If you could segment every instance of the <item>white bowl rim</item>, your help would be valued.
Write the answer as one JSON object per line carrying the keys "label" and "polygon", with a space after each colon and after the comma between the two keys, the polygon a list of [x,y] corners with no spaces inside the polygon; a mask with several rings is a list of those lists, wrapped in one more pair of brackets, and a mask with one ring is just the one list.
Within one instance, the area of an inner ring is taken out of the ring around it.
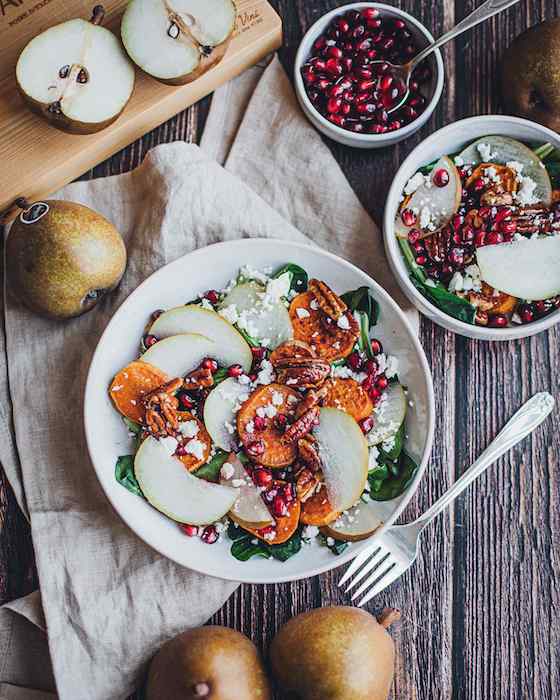
{"label": "white bowl rim", "polygon": [[406,265],[394,234],[394,219],[391,215],[392,203],[400,199],[402,192],[397,190],[395,181],[402,172],[409,171],[413,176],[411,165],[420,149],[435,142],[445,134],[472,124],[480,124],[489,127],[481,130],[480,137],[498,132],[492,130],[493,125],[500,125],[502,130],[506,124],[515,124],[534,128],[542,134],[544,140],[555,142],[560,146],[560,135],[549,128],[527,119],[506,115],[481,115],[466,118],[440,128],[418,144],[403,162],[397,171],[387,195],[383,223],[385,246],[392,270],[400,285],[407,296],[421,312],[446,329],[469,338],[492,341],[501,341],[516,340],[532,336],[547,330],[560,322],[560,309],[532,323],[504,329],[472,325],[448,315],[423,297],[410,280],[408,273],[404,274],[397,260]]}
{"label": "white bowl rim", "polygon": [[[365,272],[353,264],[334,254],[311,245],[278,239],[256,238],[246,238],[216,243],[190,252],[156,270],[131,292],[114,313],[99,339],[92,357],[85,385],[83,415],[84,429],[89,456],[98,480],[105,495],[116,513],[135,535],[151,548],[167,558],[188,569],[227,580],[254,584],[283,583],[303,579],[336,569],[353,559],[360,551],[373,543],[402,513],[416,492],[427,468],[432,451],[435,429],[435,401],[432,374],[423,348],[417,335],[402,310],[389,294]],[[348,552],[332,557],[332,562],[295,575],[264,576],[250,575],[233,579],[225,574],[209,573],[203,568],[198,568],[196,561],[187,565],[177,560],[172,551],[145,533],[141,534],[132,522],[121,513],[118,503],[118,496],[114,497],[105,481],[102,467],[97,465],[94,456],[93,438],[90,425],[94,417],[89,414],[89,396],[98,388],[94,383],[98,358],[103,341],[118,322],[120,314],[125,312],[143,288],[165,274],[168,267],[186,259],[194,257],[210,249],[235,248],[247,244],[249,240],[276,247],[283,244],[332,260],[338,264],[366,278],[377,296],[383,297],[404,325],[421,366],[422,373],[426,381],[427,399],[426,411],[428,428],[423,456],[415,476],[394,512],[371,537],[361,542],[357,542]]]}
{"label": "white bowl rim", "polygon": [[433,52],[436,61],[437,71],[436,85],[431,99],[426,108],[418,118],[403,128],[383,134],[362,134],[353,132],[338,126],[325,118],[310,101],[306,91],[300,69],[306,58],[304,54],[304,47],[308,39],[315,34],[317,25],[324,22],[329,23],[331,19],[352,9],[359,9],[369,7],[373,7],[393,13],[405,19],[412,24],[427,38],[428,42],[434,42],[434,37],[426,26],[412,15],[396,7],[385,3],[371,2],[357,2],[338,7],[319,17],[311,26],[304,35],[297,50],[294,67],[294,80],[298,95],[305,105],[325,128],[339,135],[353,139],[357,142],[368,143],[375,141],[381,142],[391,136],[399,136],[399,141],[414,133],[425,124],[435,110],[443,92],[445,71],[441,52],[439,48]]}

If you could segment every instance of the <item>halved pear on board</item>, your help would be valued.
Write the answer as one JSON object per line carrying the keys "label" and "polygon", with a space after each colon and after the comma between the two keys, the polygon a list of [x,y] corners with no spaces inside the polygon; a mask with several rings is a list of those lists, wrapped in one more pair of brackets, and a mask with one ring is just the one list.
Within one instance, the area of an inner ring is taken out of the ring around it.
{"label": "halved pear on board", "polygon": [[374,425],[372,429],[367,435],[367,441],[369,445],[375,445],[389,440],[395,436],[406,417],[408,403],[404,389],[398,382],[392,382],[388,387],[383,394],[381,399],[374,409],[373,413]]}
{"label": "halved pear on board", "polygon": [[236,8],[232,0],[131,0],[123,16],[121,27],[122,41],[131,59],[143,70],[162,82],[173,85],[181,85],[191,82],[206,72],[223,58],[234,32],[236,19]]}
{"label": "halved pear on board", "polygon": [[153,365],[172,377],[184,376],[198,367],[204,358],[214,358],[220,366],[228,367],[233,364],[241,364],[244,360],[244,356],[237,348],[221,345],[203,335],[194,333],[186,333],[168,337],[155,343],[141,356],[142,360]]}
{"label": "halved pear on board", "polygon": [[30,109],[58,128],[71,133],[84,134],[94,133],[106,127],[118,118],[132,95],[135,79],[135,71],[120,42],[111,32],[100,25],[104,15],[104,9],[98,5],[94,9],[92,18],[90,22],[79,18],[67,21],[47,29],[29,42],[20,54],[16,67],[16,80],[18,88]]}
{"label": "halved pear on board", "polygon": [[[461,201],[462,185],[461,178],[457,168],[451,159],[446,156],[439,160],[432,171],[411,195],[404,207],[397,212],[395,223],[395,232],[397,237],[406,238],[412,229],[419,229],[423,237],[429,236],[445,227],[458,210]],[[441,187],[435,184],[436,173],[445,169],[449,178],[447,184]],[[403,210],[413,216],[413,221],[405,223],[406,213],[403,219]],[[418,172],[414,177],[423,177]]]}
{"label": "halved pear on board", "polygon": [[549,175],[542,161],[528,146],[510,137],[497,135],[490,135],[481,138],[471,144],[459,154],[458,160],[466,165],[477,165],[483,162],[489,162],[504,165],[511,163],[521,164],[523,168],[520,174],[533,180],[536,184],[534,195],[540,202],[549,207],[552,202],[552,187]]}
{"label": "halved pear on board", "polygon": [[326,535],[342,541],[354,542],[366,539],[372,535],[383,523],[379,515],[379,509],[376,503],[371,501],[365,503],[360,500],[357,504],[347,511],[341,514],[338,519],[328,525],[321,528],[322,532]]}
{"label": "halved pear on board", "polygon": [[205,525],[217,521],[231,509],[239,495],[239,489],[210,483],[191,474],[177,457],[170,454],[161,441],[149,436],[141,445],[135,457],[134,466],[135,475],[142,492],[151,505],[170,518],[178,522],[196,525]]}
{"label": "halved pear on board", "polygon": [[168,310],[159,316],[149,329],[149,333],[160,339],[175,335],[187,333],[198,333],[229,349],[240,357],[240,363],[245,372],[249,372],[252,364],[252,353],[250,347],[238,331],[228,322],[212,310],[205,309],[197,305],[185,305]]}
{"label": "halved pear on board", "polygon": [[237,448],[235,433],[237,414],[235,407],[247,398],[248,390],[247,386],[240,384],[235,378],[227,378],[213,389],[208,395],[204,403],[204,421],[206,429],[216,446],[228,452]]}
{"label": "halved pear on board", "polygon": [[341,512],[350,508],[357,502],[364,490],[368,474],[368,446],[365,438],[356,421],[346,412],[333,408],[320,408],[319,425],[314,428],[313,435],[316,439],[329,502],[334,510]]}
{"label": "halved pear on board", "polygon": [[541,238],[519,240],[508,243],[484,246],[477,249],[477,260],[482,280],[501,292],[530,301],[544,300],[560,294],[560,236],[555,235]]}
{"label": "halved pear on board", "polygon": [[258,340],[265,340],[267,347],[274,349],[283,343],[293,338],[293,329],[288,310],[281,300],[269,298],[266,293],[266,288],[257,282],[251,281],[236,285],[227,295],[221,304],[221,308],[231,307],[241,319],[237,324],[244,323],[248,334]]}
{"label": "halved pear on board", "polygon": [[[274,521],[260,494],[251,477],[235,453],[232,452],[222,468],[220,475],[220,483],[224,486],[233,486],[239,489],[239,495],[228,514],[230,518],[242,526],[258,529],[271,525]],[[229,478],[225,479],[226,469]]]}

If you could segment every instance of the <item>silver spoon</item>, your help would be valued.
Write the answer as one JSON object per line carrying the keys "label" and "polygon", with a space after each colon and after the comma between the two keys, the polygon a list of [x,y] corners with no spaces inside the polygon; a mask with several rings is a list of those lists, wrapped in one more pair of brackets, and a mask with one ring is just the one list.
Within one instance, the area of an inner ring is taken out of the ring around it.
{"label": "silver spoon", "polygon": [[424,49],[415,57],[404,65],[397,65],[381,60],[371,62],[370,66],[385,64],[389,67],[382,72],[381,78],[390,75],[394,78],[392,83],[402,86],[398,94],[394,96],[395,103],[386,109],[387,113],[393,112],[403,106],[410,93],[410,81],[413,70],[429,55],[435,50],[464,32],[515,4],[520,0],[487,0],[453,28]]}

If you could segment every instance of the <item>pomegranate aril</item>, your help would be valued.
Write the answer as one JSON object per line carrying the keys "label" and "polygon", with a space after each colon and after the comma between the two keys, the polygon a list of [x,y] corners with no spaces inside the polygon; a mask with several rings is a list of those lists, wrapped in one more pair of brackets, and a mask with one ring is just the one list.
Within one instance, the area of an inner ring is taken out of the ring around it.
{"label": "pomegranate aril", "polygon": [[343,57],[343,52],[339,47],[335,46],[331,46],[327,49],[326,53],[329,58],[334,58],[339,59]]}
{"label": "pomegranate aril", "polygon": [[405,29],[406,27],[406,23],[401,19],[395,19],[393,23],[393,27],[397,30],[400,31]]}
{"label": "pomegranate aril", "polygon": [[473,186],[473,188],[475,192],[480,192],[485,189],[486,185],[483,179],[482,178],[478,178],[474,181]]}
{"label": "pomegranate aril", "polygon": [[344,92],[344,89],[341,84],[335,84],[328,90],[328,94],[330,98],[337,98],[342,96]]}
{"label": "pomegranate aril", "polygon": [[362,359],[360,355],[357,351],[353,351],[347,358],[347,364],[355,371],[359,370],[362,366]]}
{"label": "pomegranate aril", "polygon": [[178,394],[178,400],[181,408],[184,409],[189,410],[194,407],[195,403],[189,395],[185,393]]}
{"label": "pomegranate aril", "polygon": [[186,535],[190,537],[194,537],[198,536],[199,530],[198,526],[187,524],[180,524],[180,528],[184,533]]}
{"label": "pomegranate aril", "polygon": [[253,420],[254,428],[257,431],[261,432],[267,429],[267,421],[265,417],[259,416],[255,416]]}
{"label": "pomegranate aril", "polygon": [[266,349],[262,347],[251,347],[251,351],[253,356],[253,360],[256,361],[260,361],[265,358],[266,353]]}
{"label": "pomegranate aril", "polygon": [[416,263],[421,266],[425,265],[427,262],[428,261],[426,256],[422,255],[416,257]]}
{"label": "pomegranate aril", "polygon": [[333,123],[337,126],[341,127],[345,127],[344,126],[346,122],[346,119],[343,115],[339,114],[328,114],[327,119]]}
{"label": "pomegranate aril", "polygon": [[369,132],[373,134],[381,134],[386,133],[388,129],[386,126],[379,124],[374,124],[369,127]]}
{"label": "pomegranate aril", "polygon": [[374,355],[378,355],[382,353],[383,351],[383,347],[380,341],[376,339],[372,339],[370,343],[371,345],[372,351]]}
{"label": "pomegranate aril", "polygon": [[206,358],[202,361],[201,366],[202,368],[210,370],[213,375],[218,369],[218,365],[217,361],[211,358]]}
{"label": "pomegranate aril", "polygon": [[371,91],[375,84],[375,81],[370,79],[366,79],[359,81],[357,84],[357,90],[362,93],[363,92]]}
{"label": "pomegranate aril", "polygon": [[421,231],[418,229],[412,229],[412,230],[408,232],[408,241],[412,244],[416,243],[419,239],[421,235]]}
{"label": "pomegranate aril", "polygon": [[322,78],[315,83],[315,87],[319,90],[323,92],[326,92],[332,84],[331,81],[326,78]]}
{"label": "pomegranate aril", "polygon": [[534,319],[534,313],[531,305],[526,304],[519,306],[518,312],[521,319],[523,323],[531,323]]}
{"label": "pomegranate aril", "polygon": [[342,72],[349,73],[352,71],[353,63],[352,59],[350,57],[346,57],[342,59],[341,60],[341,64]]}
{"label": "pomegranate aril", "polygon": [[356,104],[360,104],[366,102],[371,101],[372,97],[372,96],[371,92],[362,92],[357,94],[355,98],[355,102]]}
{"label": "pomegranate aril", "polygon": [[336,28],[339,32],[343,34],[347,34],[350,30],[350,26],[347,20],[346,19],[341,17],[337,19],[336,24]]}
{"label": "pomegranate aril", "polygon": [[366,377],[361,383],[362,388],[367,392],[369,393],[373,388],[375,383],[375,376],[376,375],[372,374]]}
{"label": "pomegranate aril", "polygon": [[382,392],[376,388],[374,386],[369,392],[370,399],[374,402],[374,404],[379,400],[382,394]]}
{"label": "pomegranate aril", "polygon": [[294,485],[291,483],[287,483],[282,486],[281,493],[286,503],[292,503],[295,499],[295,494]]}
{"label": "pomegranate aril", "polygon": [[218,304],[220,297],[219,292],[216,290],[209,290],[205,293],[204,298],[205,298],[213,305],[214,305]]}
{"label": "pomegranate aril", "polygon": [[242,375],[243,374],[243,370],[242,366],[238,364],[233,364],[235,365],[232,365],[228,368],[227,373],[229,377],[238,377]]}
{"label": "pomegranate aril", "polygon": [[333,76],[337,76],[341,75],[343,71],[342,66],[339,60],[334,58],[330,58],[326,61],[325,68],[326,72]]}
{"label": "pomegranate aril", "polygon": [[436,186],[440,188],[446,187],[449,183],[450,179],[449,173],[445,168],[441,168],[436,170],[433,176],[433,181]]}
{"label": "pomegranate aril", "polygon": [[187,453],[185,444],[179,443],[175,451],[175,455],[179,456],[185,456]]}
{"label": "pomegranate aril", "polygon": [[393,82],[393,76],[386,74],[381,78],[380,83],[380,88],[383,92],[387,90],[392,86]]}
{"label": "pomegranate aril", "polygon": [[386,389],[388,385],[388,381],[385,375],[382,375],[377,378],[375,386],[378,390],[382,391]]}
{"label": "pomegranate aril", "polygon": [[464,249],[459,247],[455,247],[450,250],[448,257],[448,262],[453,266],[457,268],[463,266],[465,253]]}
{"label": "pomegranate aril", "polygon": [[327,111],[331,114],[336,114],[340,109],[342,104],[342,100],[339,98],[330,98],[327,103]]}
{"label": "pomegranate aril", "polygon": [[371,19],[367,21],[367,25],[368,29],[373,30],[379,29],[382,25],[382,20],[377,18],[373,19]]}
{"label": "pomegranate aril", "polygon": [[404,225],[408,227],[413,227],[417,220],[417,217],[413,210],[406,208],[401,213],[401,218]]}
{"label": "pomegranate aril", "polygon": [[340,111],[342,115],[346,116],[350,114],[352,108],[350,104],[343,102],[341,106],[341,107]]}
{"label": "pomegranate aril", "polygon": [[368,359],[364,365],[364,369],[367,374],[370,375],[376,375],[378,370],[378,365],[376,361],[372,359]]}
{"label": "pomegranate aril", "polygon": [[258,529],[257,531],[260,535],[264,537],[264,536],[269,535],[276,532],[276,529],[274,525],[270,525],[263,528]]}
{"label": "pomegranate aril", "polygon": [[204,529],[201,535],[201,539],[204,543],[208,544],[212,544],[216,542],[219,538],[219,536],[215,526],[211,525],[207,525]]}
{"label": "pomegranate aril", "polygon": [[254,469],[252,476],[255,485],[262,487],[268,486],[272,481],[272,475],[270,470],[263,468],[259,467],[259,468]]}
{"label": "pomegranate aril", "polygon": [[312,64],[314,71],[320,73],[325,71],[327,66],[326,61],[321,58],[316,58],[312,59]]}
{"label": "pomegranate aril", "polygon": [[363,115],[372,115],[376,110],[376,105],[371,102],[365,102],[357,105],[356,108],[357,113]]}
{"label": "pomegranate aril", "polygon": [[515,234],[517,230],[517,223],[512,220],[510,221],[502,221],[500,225],[500,229],[501,233],[509,235]]}
{"label": "pomegranate aril", "polygon": [[387,126],[388,130],[392,131],[400,129],[402,125],[400,121],[396,120],[390,122]]}
{"label": "pomegranate aril", "polygon": [[370,432],[374,426],[374,420],[372,416],[368,416],[360,421],[359,425],[363,433],[366,434]]}
{"label": "pomegranate aril", "polygon": [[507,316],[501,314],[497,314],[499,315],[490,316],[488,321],[488,325],[492,327],[503,328],[508,326],[509,322]]}
{"label": "pomegranate aril", "polygon": [[361,15],[363,19],[367,21],[369,20],[373,20],[379,17],[380,13],[380,11],[376,8],[366,8],[361,11]]}
{"label": "pomegranate aril", "polygon": [[310,69],[308,70],[303,72],[302,75],[304,80],[308,85],[312,85],[314,83],[318,80],[318,76]]}
{"label": "pomegranate aril", "polygon": [[502,243],[504,239],[502,233],[494,231],[492,231],[487,234],[486,239],[486,245],[493,245],[497,244]]}
{"label": "pomegranate aril", "polygon": [[246,448],[247,454],[251,457],[255,458],[256,457],[260,457],[265,451],[265,444],[263,440],[257,439],[249,444]]}
{"label": "pomegranate aril", "polygon": [[327,41],[325,36],[319,36],[315,41],[313,47],[315,51],[319,51],[323,49],[327,45]]}
{"label": "pomegranate aril", "polygon": [[285,500],[281,495],[277,495],[272,502],[272,512],[275,517],[286,517],[288,514],[288,509]]}
{"label": "pomegranate aril", "polygon": [[282,413],[278,413],[274,418],[274,424],[275,428],[281,432],[285,431],[289,421],[286,415]]}
{"label": "pomegranate aril", "polygon": [[143,338],[143,343],[146,348],[152,347],[158,340],[156,336],[151,334],[146,334]]}
{"label": "pomegranate aril", "polygon": [[475,236],[474,242],[476,247],[481,247],[485,245],[486,243],[486,233],[482,231],[478,231]]}

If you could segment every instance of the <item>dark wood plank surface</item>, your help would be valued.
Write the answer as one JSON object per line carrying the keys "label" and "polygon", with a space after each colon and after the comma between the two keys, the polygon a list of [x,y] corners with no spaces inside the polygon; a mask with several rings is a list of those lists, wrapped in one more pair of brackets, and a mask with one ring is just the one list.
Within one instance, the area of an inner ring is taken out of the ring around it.
{"label": "dark wood plank surface", "polygon": [[[448,698],[455,700],[550,700],[560,696],[559,568],[560,433],[549,426],[494,466],[448,513],[440,517],[424,538],[421,556],[413,570],[379,596],[369,610],[389,604],[402,608],[404,618],[394,631],[398,652],[394,697],[422,700]],[[557,389],[560,368],[558,329],[521,342],[490,344],[458,338],[423,319],[421,337],[432,368],[437,400],[437,439],[429,469],[404,518],[417,517],[468,466],[522,401],[539,389]],[[505,47],[524,28],[560,13],[560,0],[522,0],[516,7],[445,48],[446,90],[435,116],[421,132],[395,148],[367,153],[328,143],[367,210],[379,221],[393,173],[406,155],[434,129],[462,117],[499,111],[496,70]],[[337,587],[339,571],[308,580],[282,585],[240,587],[212,621],[245,631],[263,650],[282,622],[308,608],[348,602]],[[37,585],[29,531],[0,469],[0,603],[24,594]],[[206,100],[174,118],[95,169],[85,177],[116,174],[137,166],[149,148],[159,143],[176,140],[197,141],[210,103]],[[280,56],[289,69],[302,32],[323,12],[343,3],[336,0],[273,0],[285,25],[285,46]],[[480,3],[469,0],[401,0],[395,4],[415,15],[438,35]]]}

